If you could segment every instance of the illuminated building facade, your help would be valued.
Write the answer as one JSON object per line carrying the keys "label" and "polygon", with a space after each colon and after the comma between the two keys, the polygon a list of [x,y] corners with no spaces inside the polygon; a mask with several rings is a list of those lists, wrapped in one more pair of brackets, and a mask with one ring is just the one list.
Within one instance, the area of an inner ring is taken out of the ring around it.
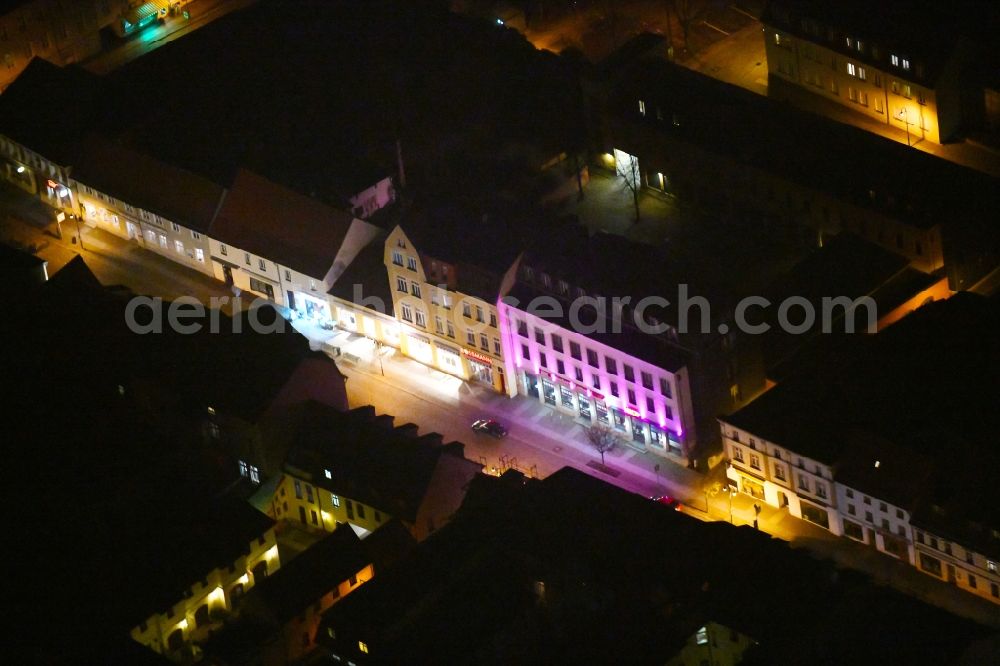
{"label": "illuminated building facade", "polygon": [[[973,61],[972,47],[958,36],[941,18],[903,2],[892,8],[857,7],[860,3],[811,0],[807,2],[770,2],[763,18],[768,71],[772,81],[791,84],[833,101],[878,121],[908,132],[914,141],[923,139],[939,144],[954,134],[961,123],[961,76],[966,66]],[[882,15],[890,11],[890,19]]]}
{"label": "illuminated building facade", "polygon": [[176,659],[182,658],[191,645],[208,639],[210,627],[220,628],[223,617],[230,612],[246,592],[281,566],[272,522],[257,538],[238,549],[239,553],[230,561],[213,568],[199,581],[195,582],[167,608],[148,617],[130,631],[133,639],[157,652]]}
{"label": "illuminated building facade", "polygon": [[399,349],[408,356],[430,367],[491,388],[499,393],[516,394],[517,389],[508,379],[497,302],[502,274],[436,253],[434,242],[414,242],[426,232],[396,226],[386,238],[384,259],[395,316],[399,324]]}
{"label": "illuminated building facade", "polygon": [[4,62],[0,70],[0,92],[16,79],[34,57],[39,57],[60,65],[77,62],[101,50],[100,29],[113,24],[119,15],[128,9],[131,3],[127,0],[80,0],[70,3],[62,3],[55,0],[26,0],[4,3],[5,12],[0,17],[0,54]]}

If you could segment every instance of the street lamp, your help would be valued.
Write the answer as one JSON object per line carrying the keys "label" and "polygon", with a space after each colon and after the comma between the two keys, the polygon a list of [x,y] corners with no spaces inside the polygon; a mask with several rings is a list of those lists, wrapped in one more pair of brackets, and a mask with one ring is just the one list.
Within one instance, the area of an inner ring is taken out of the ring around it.
{"label": "street lamp", "polygon": [[733,485],[727,486],[728,490],[729,500],[729,504],[730,520],[731,524],[734,524],[733,514],[733,510],[732,501],[734,496],[738,491]]}
{"label": "street lamp", "polygon": [[85,249],[83,242],[81,229],[80,226],[80,217],[72,213],[68,215],[70,219],[75,221],[76,228],[77,232],[77,238],[78,238],[81,251],[84,251]]}

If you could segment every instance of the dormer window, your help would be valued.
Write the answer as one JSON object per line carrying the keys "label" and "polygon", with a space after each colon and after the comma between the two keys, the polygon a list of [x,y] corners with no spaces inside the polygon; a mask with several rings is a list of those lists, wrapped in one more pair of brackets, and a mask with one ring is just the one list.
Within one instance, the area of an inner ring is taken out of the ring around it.
{"label": "dormer window", "polygon": [[894,54],[891,54],[890,59],[892,66],[897,67],[899,66],[899,59],[898,55]]}
{"label": "dormer window", "polygon": [[640,115],[645,116],[646,114],[646,108],[645,103],[642,99],[638,101]]}

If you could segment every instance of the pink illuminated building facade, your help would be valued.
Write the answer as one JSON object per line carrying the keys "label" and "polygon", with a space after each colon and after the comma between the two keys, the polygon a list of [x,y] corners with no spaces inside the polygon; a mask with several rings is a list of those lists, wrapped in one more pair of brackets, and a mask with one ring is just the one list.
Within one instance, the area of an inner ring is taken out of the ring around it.
{"label": "pink illuminated building facade", "polygon": [[[567,317],[550,316],[548,307],[532,307],[528,303],[558,302],[550,292],[538,290],[524,280],[519,280],[498,304],[509,377],[514,378],[517,393],[530,397],[555,410],[589,425],[604,425],[617,432],[633,447],[680,459],[688,455],[693,419],[687,368],[687,354],[669,341],[670,334],[648,335],[626,325],[618,326],[609,318],[605,332],[577,332]],[[585,294],[564,284],[565,311],[573,296],[586,298]],[[521,275],[530,274],[532,269],[521,266]]]}

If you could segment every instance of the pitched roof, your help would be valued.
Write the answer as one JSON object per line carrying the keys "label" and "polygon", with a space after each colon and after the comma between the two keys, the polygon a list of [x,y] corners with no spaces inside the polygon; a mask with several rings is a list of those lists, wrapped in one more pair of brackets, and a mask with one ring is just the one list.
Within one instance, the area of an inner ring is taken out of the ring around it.
{"label": "pitched roof", "polygon": [[[360,408],[345,413],[311,401],[301,415],[285,468],[293,473],[300,470],[308,474],[314,483],[332,492],[361,502],[412,524],[427,493],[441,455],[461,456],[460,449],[442,444],[442,436],[432,433],[417,437],[415,427],[392,428],[390,423],[376,416],[372,407]],[[331,472],[331,478],[326,478],[326,471]]]}
{"label": "pitched roof", "polygon": [[232,186],[226,193],[223,203],[211,226],[212,237],[232,246],[272,260],[316,279],[324,279],[349,231],[354,218],[347,213],[332,208],[318,201],[297,193],[241,168]]}
{"label": "pitched roof", "polygon": [[73,144],[89,130],[96,116],[98,102],[104,90],[102,80],[77,66],[59,67],[39,57],[35,57],[13,83],[0,96],[0,127],[5,135],[24,146],[59,164],[66,165],[73,156]]}
{"label": "pitched roof", "polygon": [[[348,302],[355,302],[357,296],[355,292],[356,288],[360,288],[362,298],[370,298],[377,299],[375,303],[381,302],[382,306],[381,312],[391,314],[393,301],[384,260],[384,238],[380,235],[363,248],[335,281],[327,293]],[[368,301],[368,307],[375,308],[374,302]]]}
{"label": "pitched roof", "polygon": [[207,232],[222,199],[223,188],[200,176],[142,154],[104,137],[91,134],[75,147],[71,174],[74,180],[196,231]]}

